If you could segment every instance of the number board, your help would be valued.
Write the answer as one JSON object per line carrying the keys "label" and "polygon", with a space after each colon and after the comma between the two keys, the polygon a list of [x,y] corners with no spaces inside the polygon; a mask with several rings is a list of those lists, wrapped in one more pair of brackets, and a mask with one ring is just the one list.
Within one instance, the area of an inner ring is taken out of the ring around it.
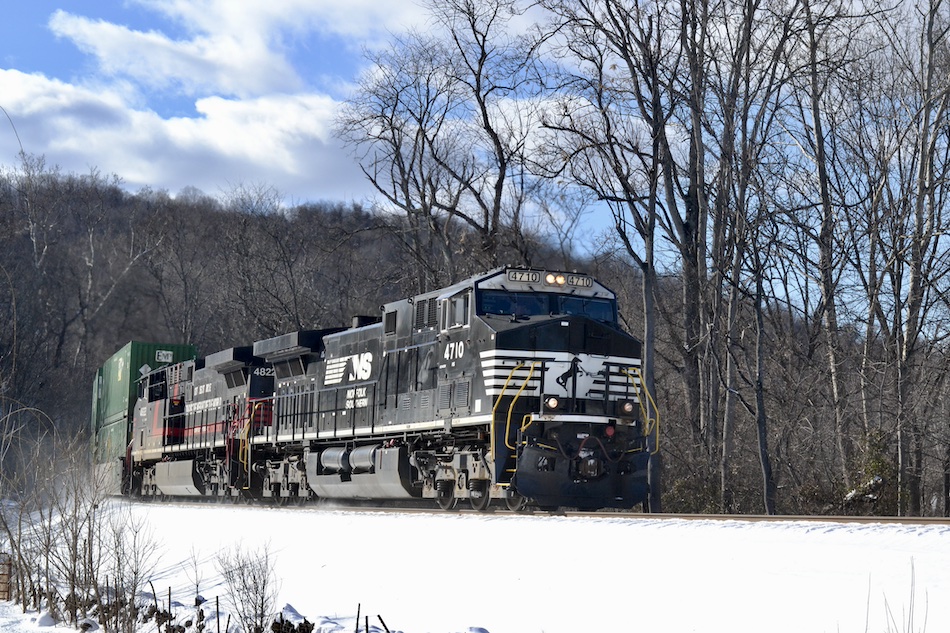
{"label": "number board", "polygon": [[507,270],[507,279],[512,282],[533,283],[540,283],[541,279],[541,273],[537,271],[511,270]]}
{"label": "number board", "polygon": [[593,284],[593,280],[591,277],[579,275],[567,275],[567,284],[571,286],[587,288],[591,288]]}

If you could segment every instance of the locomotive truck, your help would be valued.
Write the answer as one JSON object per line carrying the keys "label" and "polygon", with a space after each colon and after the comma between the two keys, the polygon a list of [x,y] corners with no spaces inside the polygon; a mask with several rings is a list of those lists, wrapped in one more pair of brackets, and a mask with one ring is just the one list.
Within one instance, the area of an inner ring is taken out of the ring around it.
{"label": "locomotive truck", "polygon": [[503,499],[510,509],[572,507],[581,509],[651,507],[648,472],[659,446],[657,410],[640,374],[641,343],[620,328],[615,294],[587,274],[503,267],[435,291],[384,304],[376,316],[355,318],[352,327],[298,331],[197,357],[192,346],[130,342],[98,371],[93,396],[94,459],[98,470],[116,492],[141,497],[208,497],[226,499],[268,499],[279,502],[325,499],[404,501],[431,499],[447,510],[464,498],[477,510],[486,510],[493,499]]}

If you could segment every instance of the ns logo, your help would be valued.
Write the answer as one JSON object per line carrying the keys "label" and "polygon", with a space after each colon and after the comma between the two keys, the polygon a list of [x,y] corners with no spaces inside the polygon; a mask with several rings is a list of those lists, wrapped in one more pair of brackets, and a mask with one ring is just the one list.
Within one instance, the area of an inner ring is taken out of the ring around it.
{"label": "ns logo", "polygon": [[369,379],[371,375],[373,356],[371,352],[362,353],[326,360],[325,385],[335,385],[343,382],[345,376],[348,381],[360,381]]}

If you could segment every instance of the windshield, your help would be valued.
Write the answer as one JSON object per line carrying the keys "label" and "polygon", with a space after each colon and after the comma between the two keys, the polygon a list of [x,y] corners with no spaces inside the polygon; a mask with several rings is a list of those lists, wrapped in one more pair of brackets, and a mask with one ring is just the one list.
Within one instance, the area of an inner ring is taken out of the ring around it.
{"label": "windshield", "polygon": [[580,297],[557,296],[560,309],[557,311],[562,314],[573,315],[583,315],[599,321],[610,322],[614,322],[614,311],[612,302],[604,299],[596,299]]}
{"label": "windshield", "polygon": [[482,292],[479,313],[483,315],[499,315],[521,317],[548,315],[573,315],[586,316],[592,319],[605,322],[615,322],[614,304],[612,300],[545,293],[516,293],[497,290],[487,290]]}
{"label": "windshield", "polygon": [[501,291],[485,291],[482,295],[481,314],[525,316],[546,315],[550,313],[549,303],[546,295],[537,293],[513,293]]}

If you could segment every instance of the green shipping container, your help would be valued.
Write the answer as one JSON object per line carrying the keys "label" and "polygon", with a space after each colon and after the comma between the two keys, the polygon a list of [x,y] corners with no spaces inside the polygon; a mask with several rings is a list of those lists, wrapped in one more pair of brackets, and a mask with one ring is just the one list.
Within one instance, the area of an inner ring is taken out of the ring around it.
{"label": "green shipping container", "polygon": [[95,441],[94,462],[103,463],[124,455],[128,440],[128,424],[137,396],[137,385],[142,369],[147,366],[149,370],[195,358],[198,351],[191,345],[150,343],[134,341],[128,343],[107,360],[97,372],[93,382],[91,432]]}

